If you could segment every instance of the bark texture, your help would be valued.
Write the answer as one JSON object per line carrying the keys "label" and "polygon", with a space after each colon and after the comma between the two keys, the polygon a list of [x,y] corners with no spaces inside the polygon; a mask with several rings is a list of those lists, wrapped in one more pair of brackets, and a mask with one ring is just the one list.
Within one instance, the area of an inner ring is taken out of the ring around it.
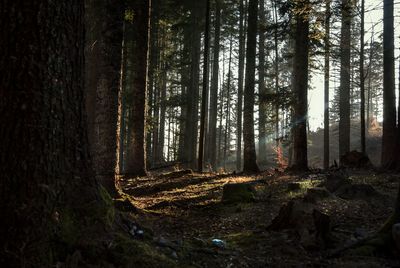
{"label": "bark texture", "polygon": [[339,156],[343,155],[350,151],[350,59],[351,53],[350,55],[351,48],[350,39],[352,15],[352,5],[351,0],[342,0],[342,15],[341,38],[340,44],[341,50],[341,54],[340,58],[341,64],[340,74],[339,105],[339,115],[340,119],[339,124]]}
{"label": "bark texture", "polygon": [[137,176],[141,176],[146,175],[146,150],[145,139],[146,107],[147,74],[149,25],[149,20],[150,0],[143,1],[139,0],[135,0],[130,3],[130,6],[134,13],[134,19],[131,26],[131,32],[130,32],[132,45],[129,57],[130,57],[132,64],[133,82],[131,86],[132,90],[130,96],[128,99],[131,105],[130,110],[131,115],[128,124],[130,125],[129,130],[129,138],[131,141],[128,148],[129,152],[126,167],[126,173]]}
{"label": "bark texture", "polygon": [[[0,267],[50,267],[58,257],[54,241],[61,235],[60,224],[73,215],[85,215],[85,209],[93,209],[101,203],[97,197],[97,185],[91,171],[87,141],[87,128],[84,110],[83,72],[84,68],[84,4],[81,0],[61,1],[3,1],[0,5],[1,14],[0,48],[2,52],[0,56],[0,161],[0,210],[2,214],[0,220],[0,234],[2,242],[0,249]],[[87,223],[76,216],[76,221],[71,222],[71,226],[83,228]],[[87,239],[83,234],[77,242]]]}
{"label": "bark texture", "polygon": [[383,77],[383,117],[382,150],[381,165],[386,168],[395,168],[395,156],[396,132],[396,107],[395,86],[394,63],[394,28],[393,5],[393,0],[384,0],[384,11],[383,54],[384,52],[383,59],[384,70]]}
{"label": "bark texture", "polygon": [[[307,143],[307,127],[308,105],[308,62],[309,40],[309,11],[304,11],[296,14],[295,46],[293,78],[294,85],[293,85],[295,100],[294,108],[293,145],[293,159],[292,168],[298,170],[308,170]],[[305,10],[309,10],[309,4],[308,0],[297,2],[298,8]]]}
{"label": "bark texture", "polygon": [[250,0],[248,8],[248,22],[246,63],[247,61],[245,76],[244,101],[244,123],[243,127],[244,149],[244,163],[243,172],[258,172],[259,170],[256,160],[255,140],[254,131],[254,110],[255,98],[254,94],[255,80],[255,72],[256,40],[257,31],[253,30],[257,28],[258,0]]}
{"label": "bark texture", "polygon": [[89,146],[94,169],[96,176],[100,182],[108,191],[114,195],[116,194],[114,179],[116,164],[118,105],[118,96],[120,87],[121,75],[121,68],[123,25],[123,7],[122,3],[109,0],[105,1],[95,0],[90,0],[86,2],[86,16],[85,20],[87,28],[86,42],[85,49],[86,106],[88,118],[88,128]]}

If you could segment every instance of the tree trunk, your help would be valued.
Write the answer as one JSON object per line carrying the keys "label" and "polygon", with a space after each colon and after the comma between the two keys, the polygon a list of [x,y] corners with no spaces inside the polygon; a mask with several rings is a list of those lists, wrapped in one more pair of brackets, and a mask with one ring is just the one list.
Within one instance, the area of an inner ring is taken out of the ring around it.
{"label": "tree trunk", "polygon": [[396,141],[396,106],[395,87],[394,64],[394,33],[393,0],[384,0],[384,14],[383,49],[384,56],[383,61],[383,65],[384,69],[383,74],[383,123],[382,146],[381,166],[390,169],[395,168],[395,150],[394,152]]}
{"label": "tree trunk", "polygon": [[293,159],[292,168],[296,170],[308,170],[307,143],[307,125],[308,103],[308,62],[309,40],[309,19],[308,8],[309,2],[306,0],[296,4],[303,9],[307,9],[307,14],[296,14],[295,48],[293,72],[295,104],[294,105],[293,148]]}
{"label": "tree trunk", "polygon": [[340,88],[339,115],[340,119],[339,124],[339,156],[343,155],[350,151],[350,57],[351,55],[350,38],[352,15],[352,7],[351,0],[342,0],[342,14],[341,37],[340,45],[341,49],[341,54],[340,59],[341,63],[340,76]]}
{"label": "tree trunk", "polygon": [[365,130],[366,132],[365,123],[365,85],[364,64],[364,18],[365,0],[361,0],[361,29],[360,36],[361,34],[360,43],[360,90],[361,100],[360,109],[361,109],[360,114],[360,119],[361,123],[360,128],[361,134],[360,132],[361,142],[361,152],[365,154],[366,152],[366,136]]}
{"label": "tree trunk", "polygon": [[278,43],[278,23],[277,4],[277,0],[274,0],[274,18],[275,22],[274,37],[274,44],[275,60],[274,64],[275,80],[275,91],[276,95],[275,112],[275,132],[276,146],[278,150],[280,146],[279,137],[280,137],[279,130],[279,95],[280,97],[279,90],[279,64]]}
{"label": "tree trunk", "polygon": [[266,127],[267,115],[267,103],[266,99],[267,91],[265,84],[265,43],[266,19],[264,3],[265,0],[260,0],[260,13],[259,36],[259,142],[258,155],[259,163],[265,165],[267,162],[267,150],[266,146],[267,142],[267,131]]}
{"label": "tree trunk", "polygon": [[127,161],[127,168],[126,173],[137,176],[141,176],[146,175],[145,129],[147,78],[148,47],[149,25],[150,16],[149,16],[150,0],[140,1],[142,0],[134,0],[131,6],[135,13],[135,18],[131,26],[132,28],[132,43],[133,45],[131,54],[132,66],[132,70],[134,75],[132,87],[132,92],[130,101],[131,105],[131,115],[129,123],[130,127],[129,139],[131,139],[128,150],[130,151]]}
{"label": "tree trunk", "polygon": [[329,159],[330,150],[329,137],[329,131],[330,127],[329,122],[329,97],[330,61],[330,27],[331,7],[330,9],[331,2],[330,0],[326,0],[325,21],[325,37],[324,41],[325,45],[325,58],[324,81],[324,169],[328,169],[330,160]]}
{"label": "tree trunk", "polygon": [[216,0],[215,4],[216,4],[214,29],[215,29],[214,37],[213,58],[212,76],[210,92],[210,108],[209,131],[209,145],[210,163],[213,170],[216,166],[216,147],[217,121],[218,91],[219,63],[220,41],[221,12],[220,1]]}
{"label": "tree trunk", "polygon": [[198,136],[198,128],[199,92],[199,77],[200,55],[201,36],[200,25],[200,19],[201,15],[199,8],[199,2],[190,2],[191,17],[190,38],[190,77],[186,97],[186,110],[184,136],[184,155],[183,160],[188,167],[195,168],[196,166],[196,156]]}
{"label": "tree trunk", "polygon": [[254,94],[255,80],[255,68],[256,46],[256,38],[257,32],[253,29],[257,29],[258,0],[250,0],[248,8],[248,23],[247,40],[246,63],[247,61],[245,77],[244,102],[244,123],[243,127],[244,149],[244,163],[243,172],[258,172],[259,170],[256,160],[255,140],[254,133],[254,106],[255,98]]}
{"label": "tree trunk", "polygon": [[237,139],[236,144],[237,142],[236,149],[236,169],[241,171],[242,161],[242,127],[243,105],[243,86],[244,74],[245,52],[245,11],[243,1],[245,0],[239,0],[239,10],[240,14],[239,25],[239,52],[238,75],[238,91],[237,114]]}
{"label": "tree trunk", "polygon": [[[209,67],[208,60],[209,62],[209,36],[210,10],[210,0],[207,0],[206,9],[206,21],[205,25],[204,46],[204,54],[203,79],[202,92],[201,109],[200,132],[199,146],[198,161],[198,172],[202,172],[203,168],[204,146],[204,140],[206,120],[207,98]],[[218,6],[218,0],[217,1]]]}
{"label": "tree trunk", "polygon": [[[84,97],[84,2],[79,0],[63,1],[2,1],[0,21],[1,28],[0,35],[0,100],[0,173],[2,177],[0,181],[0,235],[2,242],[0,253],[0,267],[52,267],[61,255],[55,244],[57,238],[63,235],[58,220],[71,219],[71,230],[81,230],[91,224],[89,217],[102,203],[98,196],[98,187],[90,165]],[[83,231],[73,244],[92,242],[93,237]]]}
{"label": "tree trunk", "polygon": [[123,8],[122,4],[115,4],[114,1],[106,1],[90,0],[87,4],[87,14],[86,21],[88,28],[88,33],[86,43],[86,97],[86,103],[88,118],[88,125],[89,145],[95,173],[101,184],[113,195],[117,195],[114,176],[116,167],[117,131],[118,113],[118,96],[120,87],[121,71],[122,38],[123,36]]}

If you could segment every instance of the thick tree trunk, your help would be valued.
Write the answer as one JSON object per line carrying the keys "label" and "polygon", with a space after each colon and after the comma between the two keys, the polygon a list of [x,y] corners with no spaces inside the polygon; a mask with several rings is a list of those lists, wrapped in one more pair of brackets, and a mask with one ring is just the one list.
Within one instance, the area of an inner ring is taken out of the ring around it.
{"label": "thick tree trunk", "polygon": [[210,92],[210,108],[209,131],[209,147],[210,163],[212,168],[215,169],[216,167],[216,149],[217,145],[216,141],[217,135],[217,125],[218,93],[219,63],[220,41],[221,12],[220,1],[216,0],[215,21],[214,27],[215,31],[214,36],[213,59],[212,76]]}
{"label": "thick tree trunk", "polygon": [[350,151],[350,59],[351,53],[350,40],[352,8],[351,0],[342,0],[342,15],[341,38],[340,44],[341,50],[341,54],[340,58],[341,62],[340,77],[340,88],[339,115],[340,119],[339,124],[339,156],[343,155]]}
{"label": "thick tree trunk", "polygon": [[190,76],[189,83],[186,95],[186,111],[184,135],[184,161],[186,165],[192,168],[196,168],[196,158],[198,135],[198,125],[199,117],[198,119],[199,101],[199,77],[200,55],[201,38],[200,21],[201,13],[199,7],[199,2],[190,2],[191,18],[191,26],[189,30],[191,31],[190,44]]}
{"label": "thick tree trunk", "polygon": [[243,88],[244,74],[245,52],[245,14],[244,3],[243,5],[244,0],[239,0],[239,10],[240,14],[239,31],[239,51],[238,74],[238,91],[237,114],[237,137],[236,146],[236,169],[241,171],[242,163],[242,127],[243,105]]}
{"label": "thick tree trunk", "polygon": [[246,63],[247,62],[245,77],[244,100],[244,123],[243,127],[244,149],[244,163],[243,172],[258,172],[259,170],[256,160],[255,140],[254,131],[254,108],[255,98],[254,94],[255,80],[255,68],[256,46],[256,39],[257,31],[253,30],[257,28],[258,0],[250,0],[248,8],[248,20],[247,43]]}
{"label": "thick tree trunk", "polygon": [[131,139],[128,149],[130,151],[127,160],[127,166],[126,173],[137,176],[146,175],[146,164],[145,141],[145,128],[147,77],[148,48],[149,24],[149,14],[150,0],[140,1],[142,0],[134,0],[131,5],[135,15],[135,18],[131,26],[132,28],[132,42],[133,46],[131,51],[132,69],[134,75],[132,87],[132,92],[130,101],[131,105],[131,115],[129,123],[130,127],[129,139]]}
{"label": "thick tree trunk", "polygon": [[395,167],[395,160],[394,162],[395,155],[396,131],[396,106],[395,87],[394,64],[394,33],[393,0],[384,0],[384,9],[383,54],[384,52],[383,65],[384,69],[383,74],[383,125],[382,148],[382,152],[381,163],[382,167],[388,168],[390,169]]}
{"label": "thick tree trunk", "polygon": [[[0,21],[1,28],[0,35],[0,121],[0,191],[0,236],[2,241],[0,251],[0,267],[52,267],[60,256],[54,243],[62,234],[60,230],[60,220],[71,219],[70,230],[82,230],[90,223],[87,218],[88,209],[92,213],[98,206],[103,204],[98,198],[98,188],[90,164],[87,143],[87,125],[84,104],[84,4],[81,0],[61,1],[2,1]],[[75,242],[91,241],[86,232]]]}
{"label": "thick tree trunk", "polygon": [[[296,170],[308,170],[307,143],[307,127],[308,105],[308,62],[309,40],[309,13],[296,15],[295,48],[294,60],[293,79],[294,84],[293,86],[295,99],[294,110],[293,143],[293,159],[292,168]],[[308,0],[307,0],[296,3],[300,7],[308,9],[307,8],[309,4]]]}
{"label": "thick tree trunk", "polygon": [[88,118],[88,124],[90,151],[92,158],[95,173],[101,184],[113,195],[118,195],[115,186],[114,177],[116,166],[117,132],[118,110],[118,96],[120,87],[121,71],[122,38],[123,34],[123,8],[122,4],[117,4],[113,1],[109,1],[90,0],[87,4],[87,16],[86,21],[88,29],[88,33],[86,43],[86,93],[86,103]]}
{"label": "thick tree trunk", "polygon": [[268,104],[266,100],[266,96],[268,92],[265,85],[265,43],[266,19],[264,3],[264,0],[260,0],[260,12],[259,35],[259,96],[259,144],[258,151],[259,155],[258,159],[261,164],[265,165],[267,161],[267,150],[266,146],[267,142],[267,131],[266,127],[267,117],[267,109]]}

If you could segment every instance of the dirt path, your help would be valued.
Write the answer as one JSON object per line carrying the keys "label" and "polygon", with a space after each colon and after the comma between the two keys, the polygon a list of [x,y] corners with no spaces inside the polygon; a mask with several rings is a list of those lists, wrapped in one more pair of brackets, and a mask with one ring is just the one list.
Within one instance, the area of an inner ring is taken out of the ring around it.
{"label": "dirt path", "polygon": [[[145,212],[135,216],[140,225],[148,227],[154,235],[154,242],[166,255],[176,259],[178,267],[301,267],[307,266],[340,267],[386,267],[400,265],[397,261],[376,256],[367,258],[358,256],[342,257],[338,259],[327,259],[323,257],[329,250],[310,250],[303,247],[294,231],[289,229],[277,232],[267,231],[267,227],[276,216],[281,206],[290,200],[305,194],[305,190],[294,192],[288,190],[288,184],[292,182],[300,182],[308,188],[318,185],[324,178],[324,174],[306,174],[299,176],[266,173],[255,176],[202,174],[187,174],[177,177],[171,173],[143,178],[126,179],[121,182],[125,192],[131,195],[136,205]],[[366,235],[375,231],[385,220],[392,211],[391,205],[396,192],[399,178],[386,175],[377,176],[363,173],[355,173],[351,178],[354,182],[370,184],[380,192],[385,194],[384,198],[366,200],[362,199],[345,200],[337,197],[328,198],[318,202],[318,206],[331,217],[332,230],[338,246],[359,235]],[[256,202],[249,203],[229,204],[221,204],[222,188],[225,183],[253,182],[256,189]],[[221,239],[225,244],[222,248],[212,244],[212,239]]]}

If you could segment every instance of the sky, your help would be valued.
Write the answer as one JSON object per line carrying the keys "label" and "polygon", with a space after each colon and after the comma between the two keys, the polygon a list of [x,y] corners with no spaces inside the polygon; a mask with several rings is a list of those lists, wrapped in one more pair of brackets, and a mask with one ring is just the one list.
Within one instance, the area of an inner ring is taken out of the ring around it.
{"label": "sky", "polygon": [[[324,89],[323,74],[314,75],[314,76],[309,85],[314,89],[309,90],[309,122],[311,130],[315,130],[318,128],[323,128],[324,99]],[[383,26],[382,22],[383,18],[383,1],[371,0],[365,0],[365,39],[366,43],[371,37],[371,25],[378,23],[375,27],[374,32],[383,31]],[[400,2],[395,2],[394,8],[395,48],[395,57],[399,56],[400,32]],[[330,81],[330,99],[332,101],[334,89],[338,87],[340,83],[334,83],[333,78]],[[397,87],[398,75],[398,61],[395,60],[396,71],[395,72],[396,77],[395,81]]]}

